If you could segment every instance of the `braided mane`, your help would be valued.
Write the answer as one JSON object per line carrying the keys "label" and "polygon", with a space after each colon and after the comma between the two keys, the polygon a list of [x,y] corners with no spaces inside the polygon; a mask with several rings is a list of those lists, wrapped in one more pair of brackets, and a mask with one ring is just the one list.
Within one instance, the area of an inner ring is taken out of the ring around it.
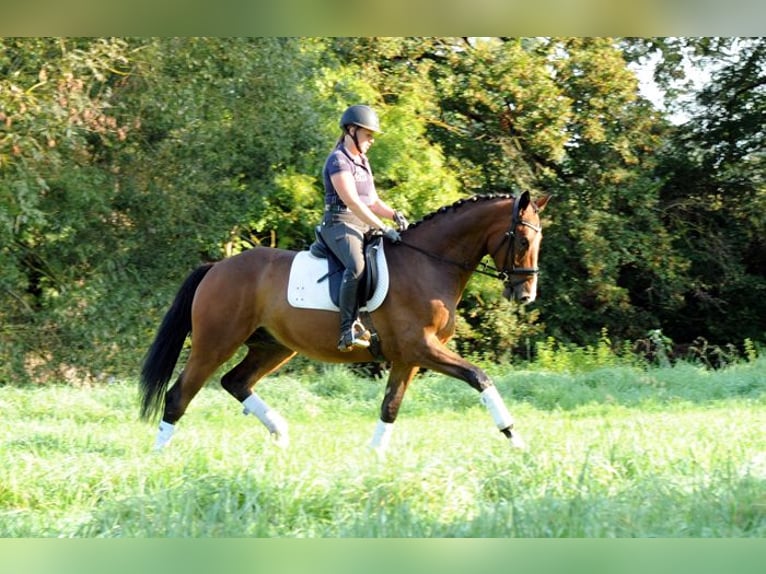
{"label": "braided mane", "polygon": [[511,194],[503,193],[501,194],[480,194],[465,198],[461,198],[450,205],[441,207],[435,211],[425,215],[419,220],[410,224],[409,228],[413,228],[435,217],[448,212],[457,210],[466,204],[476,203],[480,201],[484,201],[498,199],[507,199],[515,197]]}

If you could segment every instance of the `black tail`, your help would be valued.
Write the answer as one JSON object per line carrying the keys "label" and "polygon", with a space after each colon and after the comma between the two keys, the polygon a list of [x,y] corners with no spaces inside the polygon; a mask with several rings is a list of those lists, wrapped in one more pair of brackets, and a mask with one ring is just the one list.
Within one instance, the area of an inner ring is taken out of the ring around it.
{"label": "black tail", "polygon": [[180,288],[170,308],[164,317],[153,342],[146,355],[143,364],[140,383],[141,401],[141,418],[148,420],[156,418],[164,405],[165,393],[187,336],[191,330],[191,306],[197,287],[214,264],[210,263],[198,267],[189,275]]}

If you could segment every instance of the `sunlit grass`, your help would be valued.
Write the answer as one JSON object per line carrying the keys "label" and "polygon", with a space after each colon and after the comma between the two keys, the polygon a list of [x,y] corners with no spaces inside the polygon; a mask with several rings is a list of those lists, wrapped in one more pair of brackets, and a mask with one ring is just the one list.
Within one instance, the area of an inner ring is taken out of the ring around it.
{"label": "sunlit grass", "polygon": [[277,449],[255,418],[242,416],[240,406],[212,383],[194,400],[168,450],[152,454],[154,427],[138,421],[135,384],[123,383],[95,388],[0,388],[0,537],[221,536],[348,537],[514,537],[763,537],[766,533],[766,377],[762,360],[716,373],[689,366],[649,371],[617,367],[570,375],[505,369],[492,373],[530,447],[525,453],[511,450],[472,391],[463,383],[428,374],[417,380],[405,400],[386,459],[380,460],[366,448],[375,424],[384,382],[358,378],[336,367],[303,382],[294,376],[274,377],[259,387],[259,394],[290,420],[292,442],[288,450]]}

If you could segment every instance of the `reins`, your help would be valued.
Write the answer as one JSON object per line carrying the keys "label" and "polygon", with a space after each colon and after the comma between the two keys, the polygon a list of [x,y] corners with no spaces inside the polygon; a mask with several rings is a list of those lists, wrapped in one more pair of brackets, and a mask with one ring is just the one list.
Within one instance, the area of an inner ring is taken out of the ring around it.
{"label": "reins", "polygon": [[519,204],[518,199],[514,198],[514,206],[510,228],[504,235],[503,239],[490,255],[493,258],[503,246],[507,238],[509,245],[506,261],[510,258],[510,268],[499,269],[483,261],[479,262],[475,268],[468,263],[455,261],[434,253],[402,240],[400,244],[440,262],[461,268],[466,271],[478,273],[502,281],[507,285],[514,287],[524,281],[511,281],[512,275],[522,275],[526,276],[539,274],[539,268],[514,267],[514,246],[515,230],[518,225],[522,225],[539,233],[543,230],[540,226],[519,218]]}
{"label": "reins", "polygon": [[411,243],[402,240],[399,245],[405,246],[442,263],[458,267],[466,271],[472,271],[487,276],[505,281],[509,278],[507,271],[499,270],[491,265],[483,261],[478,264],[482,267],[474,269],[470,264],[464,262],[460,262],[449,259],[427,250],[421,248]]}

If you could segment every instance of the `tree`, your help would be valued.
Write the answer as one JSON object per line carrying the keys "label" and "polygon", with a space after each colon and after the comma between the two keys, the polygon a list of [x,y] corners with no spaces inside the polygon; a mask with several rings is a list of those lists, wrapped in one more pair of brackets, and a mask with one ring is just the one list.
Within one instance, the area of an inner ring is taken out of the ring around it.
{"label": "tree", "polygon": [[[292,185],[285,173],[312,172],[305,159],[313,157],[320,138],[315,92],[311,83],[314,57],[295,39],[190,39],[100,40],[11,40],[3,44],[4,88],[3,117],[3,244],[3,352],[17,375],[31,365],[82,367],[93,373],[121,370],[123,359],[131,371],[180,277],[203,259],[220,258],[241,233],[256,242],[276,210],[288,211],[271,230],[279,235],[279,225],[290,228],[298,211],[292,201],[280,203],[285,195],[306,191]],[[319,196],[306,209],[322,205]],[[290,242],[294,228],[280,240]]]}
{"label": "tree", "polygon": [[551,336],[581,344],[594,342],[604,327],[616,341],[641,337],[659,322],[658,310],[675,308],[681,303],[675,295],[687,263],[669,248],[670,238],[659,217],[659,183],[654,177],[653,170],[666,127],[659,115],[639,96],[637,82],[615,40],[605,39],[564,39],[550,48],[559,86],[572,103],[571,120],[566,128],[569,137],[557,180],[551,186],[557,197],[551,204],[552,229],[546,234],[545,267],[556,271],[546,276],[544,295],[540,304]]}
{"label": "tree", "polygon": [[[659,185],[652,171],[665,128],[659,114],[638,95],[637,81],[615,39],[438,38],[434,39],[342,39],[334,47],[348,62],[368,71],[367,79],[395,106],[406,86],[416,85],[420,97],[431,102],[422,108],[428,141],[442,150],[463,193],[531,190],[535,193],[556,193],[550,209],[543,258],[543,278],[538,312],[525,315],[512,335],[497,343],[497,322],[480,311],[495,304],[498,288],[493,282],[479,278],[471,282],[465,297],[468,321],[465,332],[478,341],[494,341],[502,347],[499,353],[541,331],[532,325],[542,318],[547,333],[578,344],[594,341],[605,325],[616,338],[641,336],[658,322],[658,309],[672,308],[682,303],[674,294],[682,279],[686,262],[668,249],[669,237],[658,216]],[[410,123],[423,121],[409,116]]]}
{"label": "tree", "polygon": [[766,204],[766,135],[763,127],[766,123],[766,42],[762,39],[713,41],[701,39],[690,44],[697,48],[693,53],[708,53],[703,49],[711,45],[726,54],[712,75],[711,82],[696,95],[696,112],[686,124],[676,127],[664,150],[657,172],[664,182],[662,190],[664,221],[674,237],[674,250],[690,261],[687,284],[679,292],[685,304],[675,314],[663,316],[668,336],[685,342],[701,335],[716,344],[741,343],[744,339],[763,340],[766,329],[766,241],[766,219],[763,215]]}
{"label": "tree", "polygon": [[131,127],[119,122],[109,107],[114,88],[126,77],[130,57],[128,45],[123,40],[5,39],[0,42],[0,257],[0,319],[3,331],[0,352],[3,356],[0,378],[23,372],[26,366],[44,364],[52,360],[49,350],[60,338],[78,303],[82,278],[92,271],[99,255],[113,246],[109,237],[102,232],[109,216],[110,191],[105,175],[95,166],[99,148],[106,148],[125,138]]}

